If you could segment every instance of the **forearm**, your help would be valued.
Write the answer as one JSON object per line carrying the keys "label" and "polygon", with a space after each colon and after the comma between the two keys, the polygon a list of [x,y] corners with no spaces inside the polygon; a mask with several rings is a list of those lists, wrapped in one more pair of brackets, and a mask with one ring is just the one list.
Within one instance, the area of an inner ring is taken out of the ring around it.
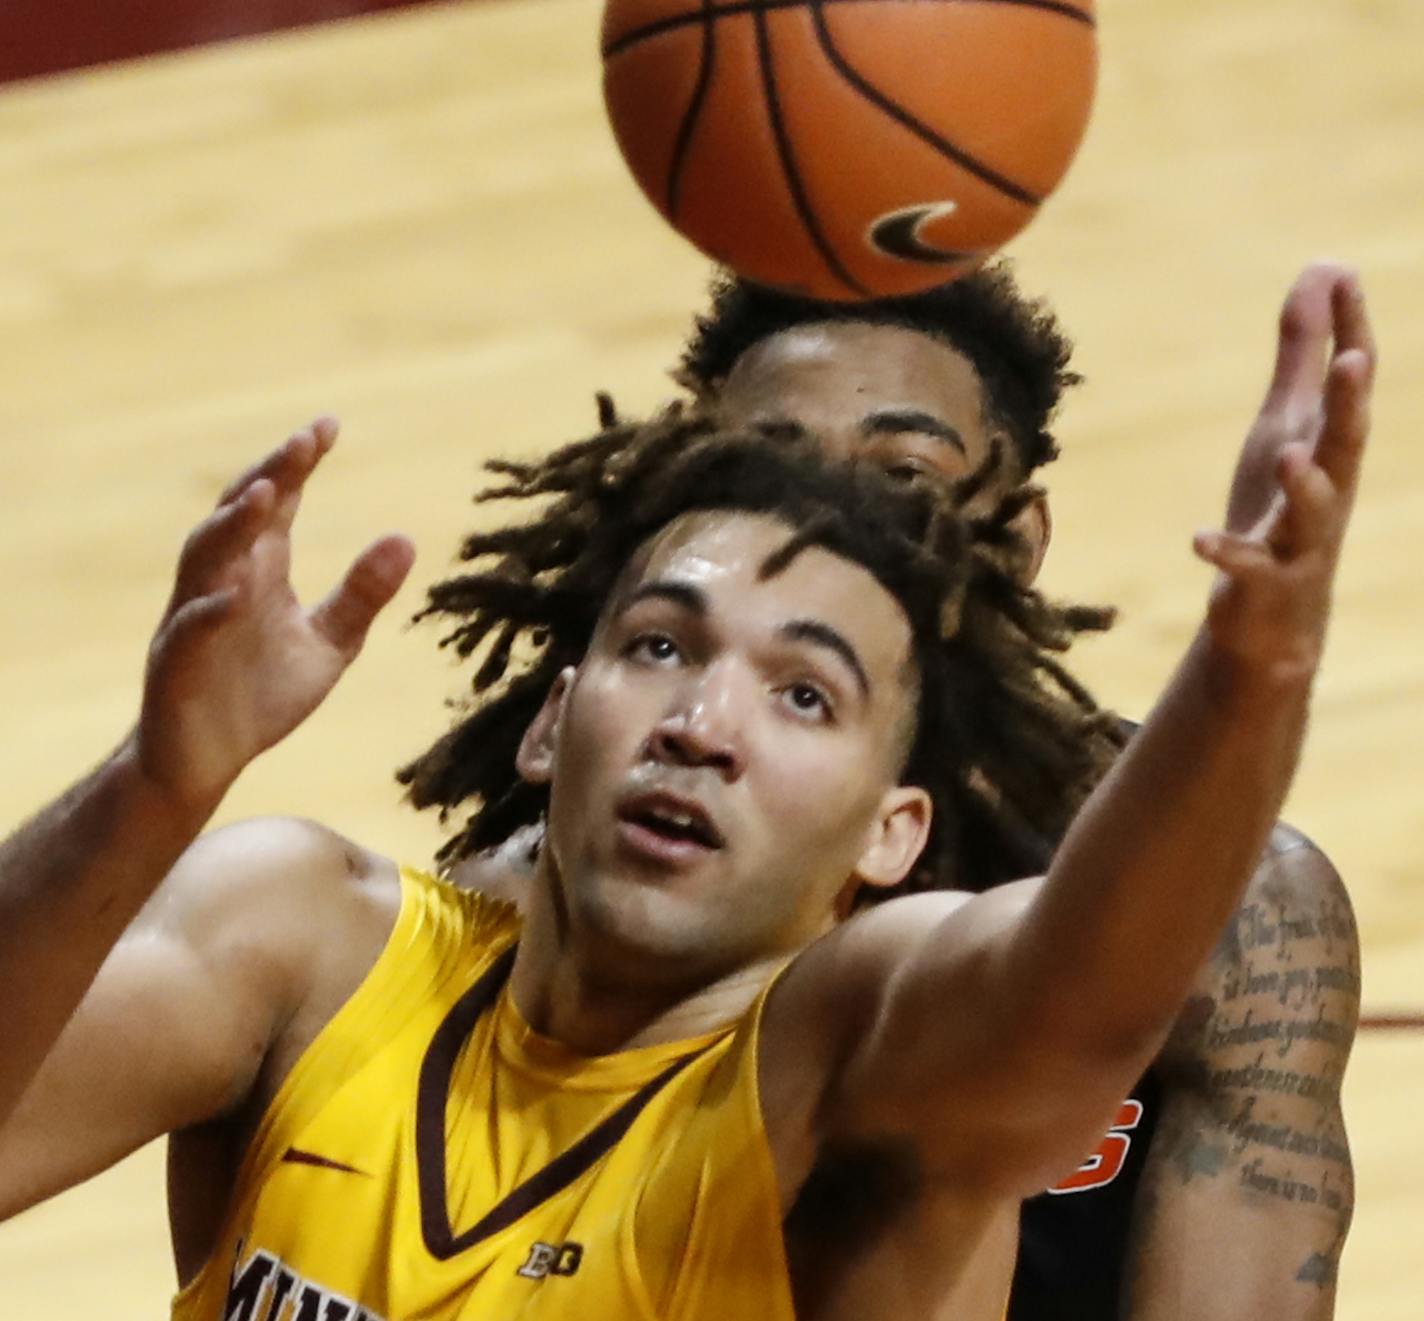
{"label": "forearm", "polygon": [[94,771],[0,844],[0,1003],[8,1009],[0,1018],[0,1123],[8,1115],[72,1015],[108,953],[205,822],[208,813],[192,808],[175,808],[146,781],[127,742]]}
{"label": "forearm", "polygon": [[1306,721],[1310,676],[1260,673],[1225,659],[1203,630],[1191,647],[1161,701],[1074,823],[1016,939],[1011,974],[1036,1016],[1071,1045],[1098,1044],[1106,1054],[1153,1038],[1167,1028],[1231,914],[1258,860],[1293,774]]}

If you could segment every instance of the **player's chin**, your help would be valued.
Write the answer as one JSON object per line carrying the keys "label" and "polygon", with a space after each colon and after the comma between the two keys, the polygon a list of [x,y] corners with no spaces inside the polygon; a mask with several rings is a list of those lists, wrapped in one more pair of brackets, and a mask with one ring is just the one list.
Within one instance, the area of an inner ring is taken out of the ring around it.
{"label": "player's chin", "polygon": [[581,925],[597,936],[597,941],[623,977],[659,984],[694,983],[721,972],[727,948],[738,945],[737,933],[727,930],[730,918],[710,887],[675,883],[670,884],[622,871],[615,877],[607,877],[592,891],[580,896]]}

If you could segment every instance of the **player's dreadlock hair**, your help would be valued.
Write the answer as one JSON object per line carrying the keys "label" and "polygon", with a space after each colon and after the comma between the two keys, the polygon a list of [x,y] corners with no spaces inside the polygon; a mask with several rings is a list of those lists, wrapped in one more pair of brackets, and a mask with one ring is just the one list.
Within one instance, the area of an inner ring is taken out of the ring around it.
{"label": "player's dreadlock hair", "polygon": [[1015,560],[1027,552],[1009,526],[1024,499],[1010,496],[991,517],[969,520],[959,510],[989,476],[983,471],[955,496],[941,484],[899,484],[868,465],[836,464],[819,455],[813,442],[770,443],[764,436],[722,433],[706,418],[673,410],[649,425],[617,424],[534,463],[495,462],[486,466],[506,480],[476,498],[543,502],[531,520],[468,536],[461,554],[472,570],[433,586],[421,615],[453,619],[456,627],[442,640],[464,657],[477,656],[472,702],[456,726],[398,774],[417,808],[470,806],[468,818],[439,854],[446,868],[540,820],[548,789],[523,782],[513,768],[518,745],[560,670],[583,659],[603,608],[635,552],[656,532],[687,512],[717,509],[769,514],[787,523],[787,542],[761,569],[772,577],[809,546],[820,546],[864,566],[899,602],[910,622],[919,692],[917,716],[902,779],[926,788],[935,803],[933,835],[909,888],[975,887],[1020,874],[1011,844],[1025,829],[1056,839],[1118,746],[1117,726],[1055,660],[1079,631],[1106,626],[1106,611],[1055,607],[1019,581]]}
{"label": "player's dreadlock hair", "polygon": [[1049,427],[1064,391],[1082,379],[1067,368],[1073,346],[1046,305],[1021,293],[1007,264],[1002,262],[923,293],[859,303],[829,303],[772,290],[724,273],[713,281],[710,310],[698,318],[676,375],[701,398],[712,395],[745,351],[775,334],[806,324],[837,321],[905,327],[946,343],[969,359],[983,385],[989,424],[1012,438],[1022,478],[1058,455],[1057,445]]}

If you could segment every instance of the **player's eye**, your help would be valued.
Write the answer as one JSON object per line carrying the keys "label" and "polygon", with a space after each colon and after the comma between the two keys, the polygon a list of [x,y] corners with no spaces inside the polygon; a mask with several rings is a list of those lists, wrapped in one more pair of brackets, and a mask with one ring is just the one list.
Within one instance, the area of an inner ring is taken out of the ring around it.
{"label": "player's eye", "polygon": [[782,692],[783,699],[792,709],[797,716],[804,719],[829,721],[834,718],[834,709],[828,696],[820,687],[809,682],[803,681],[788,685]]}
{"label": "player's eye", "polygon": [[883,465],[883,470],[892,478],[898,481],[911,482],[922,479],[931,475],[930,470],[926,465],[912,460],[901,459],[892,461]]}
{"label": "player's eye", "polygon": [[628,658],[654,664],[664,664],[679,658],[681,654],[676,642],[667,635],[658,633],[642,633],[631,639],[624,649],[623,654]]}

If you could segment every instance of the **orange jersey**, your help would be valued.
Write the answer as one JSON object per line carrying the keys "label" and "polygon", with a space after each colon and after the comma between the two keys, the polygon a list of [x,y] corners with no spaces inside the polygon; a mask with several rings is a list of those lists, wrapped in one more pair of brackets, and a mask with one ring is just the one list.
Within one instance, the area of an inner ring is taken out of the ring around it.
{"label": "orange jersey", "polygon": [[757,1033],[764,996],[739,1023],[702,1037],[589,1059],[537,1034],[521,1019],[506,985],[520,923],[512,909],[416,872],[403,871],[401,911],[386,947],[364,982],[304,1053],[265,1114],[244,1161],[218,1247],[201,1273],[174,1299],[173,1321],[490,1321],[637,1318],[643,1321],[793,1321],[777,1187],[757,1094]]}

